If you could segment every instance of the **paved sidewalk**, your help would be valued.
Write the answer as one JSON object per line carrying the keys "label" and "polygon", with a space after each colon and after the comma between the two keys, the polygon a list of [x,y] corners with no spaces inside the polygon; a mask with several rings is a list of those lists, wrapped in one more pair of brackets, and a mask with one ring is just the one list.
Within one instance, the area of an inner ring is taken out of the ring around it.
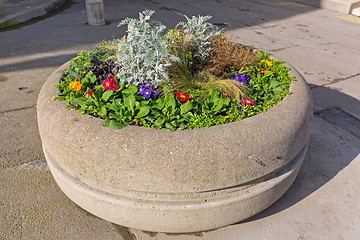
{"label": "paved sidewalk", "polygon": [[0,29],[11,26],[28,21],[32,19],[46,15],[46,14],[59,8],[64,4],[65,0],[0,0]]}
{"label": "paved sidewalk", "polygon": [[[200,0],[196,1],[184,0],[173,1],[159,0],[154,1],[140,0],[105,0],[105,19],[109,24],[97,27],[86,25],[85,4],[83,0],[75,0],[72,6],[58,14],[29,25],[10,30],[0,32],[0,230],[0,239],[68,239],[185,240],[250,240],[254,239],[307,240],[337,239],[360,240],[360,67],[360,19],[350,15],[300,4],[295,1],[274,1]],[[98,218],[79,208],[61,192],[49,172],[42,152],[36,117],[36,100],[43,83],[52,72],[82,49],[88,49],[98,42],[122,36],[126,28],[117,28],[117,23],[126,17],[135,17],[145,8],[155,10],[154,18],[171,27],[184,19],[182,15],[212,15],[212,23],[231,23],[230,35],[233,41],[244,43],[267,51],[291,64],[298,69],[310,85],[314,100],[314,116],[309,148],[304,164],[295,182],[284,196],[268,209],[246,221],[212,231],[186,234],[170,234],[145,232],[116,225]]]}
{"label": "paved sidewalk", "polygon": [[[41,17],[63,6],[67,0],[0,0],[0,29],[15,25],[26,22],[35,18]],[[275,1],[271,2],[271,5],[276,6],[283,6],[287,4],[293,5],[298,3],[307,5],[331,10],[343,13],[357,15],[355,16],[360,16],[360,0],[300,0],[295,2],[279,1]],[[104,4],[108,4],[106,0]],[[67,2],[71,2],[70,0]]]}
{"label": "paved sidewalk", "polygon": [[305,4],[311,6],[318,7],[335,11],[348,14],[352,14],[358,16],[360,16],[360,1],[358,0],[299,0],[300,3]]}

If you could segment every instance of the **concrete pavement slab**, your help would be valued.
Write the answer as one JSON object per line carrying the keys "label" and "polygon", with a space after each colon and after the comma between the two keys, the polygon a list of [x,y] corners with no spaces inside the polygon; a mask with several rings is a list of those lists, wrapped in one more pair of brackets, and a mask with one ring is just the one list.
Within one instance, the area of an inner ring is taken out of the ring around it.
{"label": "concrete pavement slab", "polygon": [[[37,96],[44,82],[51,73],[60,65],[75,56],[82,49],[86,49],[94,46],[94,44],[89,44],[70,41],[63,41],[27,39],[0,39],[0,44],[5,47],[0,49],[0,56],[8,56],[0,59],[0,76],[2,80],[0,80],[0,102],[4,102],[0,107],[0,112],[36,106]],[[18,96],[16,101],[11,101],[14,95]]]}
{"label": "concrete pavement slab", "polygon": [[1,128],[0,139],[1,144],[0,153],[0,169],[20,165],[20,164],[44,158],[42,151],[41,143],[38,131],[36,115],[36,107],[30,107],[19,110],[0,113],[0,130]]}
{"label": "concrete pavement slab", "polygon": [[348,14],[356,14],[358,12],[353,10],[360,8],[360,1],[356,0],[301,0],[298,2],[312,6],[319,7],[331,10]]}
{"label": "concrete pavement slab", "polygon": [[34,18],[42,16],[61,7],[64,4],[65,0],[34,0],[30,1],[22,0],[4,0],[0,2],[0,28],[4,28],[7,27],[28,21]]}
{"label": "concrete pavement slab", "polygon": [[69,200],[56,185],[46,165],[40,161],[32,164],[24,164],[14,168],[9,168],[0,170],[0,227],[1,231],[0,235],[0,239],[8,240],[13,239],[55,239],[119,239],[123,239],[117,230],[117,226],[93,216],[80,208]]}
{"label": "concrete pavement slab", "polygon": [[312,91],[315,109],[316,111],[320,111],[324,109],[339,108],[350,114],[360,120],[360,88],[360,75],[342,81],[322,87],[320,86],[313,86]]}
{"label": "concrete pavement slab", "polygon": [[276,55],[283,59],[285,59],[296,67],[309,83],[317,85],[322,85],[331,83],[333,80],[353,76],[359,73],[358,67],[360,63],[360,59],[357,52],[335,44],[329,44],[315,47],[305,47],[299,46],[283,49],[276,51]]}

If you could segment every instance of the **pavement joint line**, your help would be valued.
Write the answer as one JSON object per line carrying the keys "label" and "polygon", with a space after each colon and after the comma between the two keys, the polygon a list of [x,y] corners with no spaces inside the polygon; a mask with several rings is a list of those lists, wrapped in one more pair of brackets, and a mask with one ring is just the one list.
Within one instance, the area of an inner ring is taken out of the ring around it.
{"label": "pavement joint line", "polygon": [[6,114],[11,112],[23,110],[27,109],[36,108],[36,105],[32,106],[30,106],[21,108],[13,109],[5,111],[1,111],[0,114]]}
{"label": "pavement joint line", "polygon": [[317,110],[316,113],[314,110],[313,115],[322,119],[332,125],[338,128],[340,128],[352,135],[358,139],[360,139],[359,134],[356,134],[351,127],[347,127],[343,125],[339,124],[339,122],[333,121],[329,115],[327,117],[325,113],[338,112],[338,114],[343,114],[346,116],[345,121],[348,119],[358,126],[360,125],[360,121],[357,117],[341,108],[341,107],[334,106],[332,107],[326,108]]}

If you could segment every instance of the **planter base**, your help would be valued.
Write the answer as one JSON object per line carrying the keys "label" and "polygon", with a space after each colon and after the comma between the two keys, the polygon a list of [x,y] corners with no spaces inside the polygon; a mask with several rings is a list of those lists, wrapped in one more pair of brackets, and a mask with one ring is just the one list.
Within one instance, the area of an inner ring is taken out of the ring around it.
{"label": "planter base", "polygon": [[291,185],[296,177],[301,166],[307,149],[306,144],[298,155],[283,168],[269,177],[252,181],[252,182],[229,188],[210,191],[190,193],[160,193],[140,192],[117,189],[109,192],[87,185],[64,170],[43,146],[44,152],[51,172],[59,186],[68,197],[85,210],[99,217],[114,223],[128,227],[147,231],[176,233],[204,231],[218,228],[241,221],[258,213],[268,207],[281,197]]}

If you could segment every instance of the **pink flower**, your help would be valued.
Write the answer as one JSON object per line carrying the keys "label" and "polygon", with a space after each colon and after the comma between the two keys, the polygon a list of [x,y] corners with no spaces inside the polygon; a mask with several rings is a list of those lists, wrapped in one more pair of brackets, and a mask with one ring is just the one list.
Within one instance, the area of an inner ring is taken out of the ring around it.
{"label": "pink flower", "polygon": [[103,84],[104,88],[104,89],[109,90],[116,90],[120,88],[118,87],[120,86],[116,85],[116,79],[111,76],[110,76],[105,80],[104,80],[102,84]]}
{"label": "pink flower", "polygon": [[243,104],[250,105],[254,105],[254,102],[248,99],[241,99],[241,103]]}

